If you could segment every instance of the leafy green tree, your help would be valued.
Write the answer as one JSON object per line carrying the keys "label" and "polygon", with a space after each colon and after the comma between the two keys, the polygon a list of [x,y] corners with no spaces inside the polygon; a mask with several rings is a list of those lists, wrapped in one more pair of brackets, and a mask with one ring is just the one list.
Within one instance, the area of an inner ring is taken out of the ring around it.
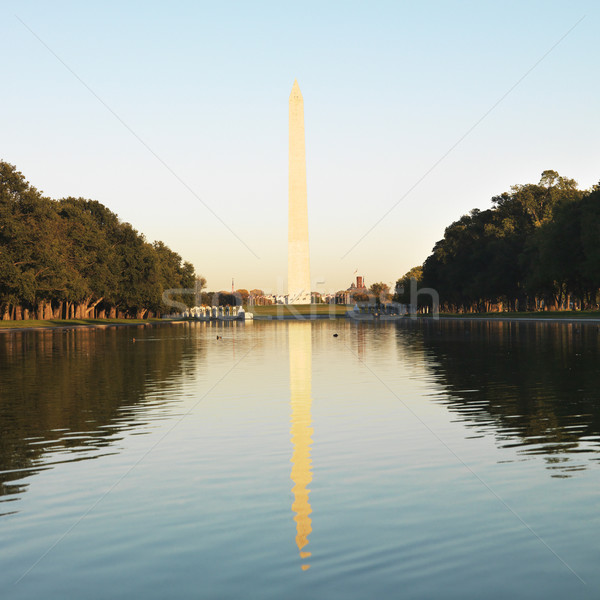
{"label": "leafy green tree", "polygon": [[385,283],[381,282],[373,283],[369,289],[370,294],[374,297],[377,304],[378,305],[382,303],[387,302],[391,300],[390,289],[389,285]]}
{"label": "leafy green tree", "polygon": [[[568,263],[568,257],[561,257],[562,274],[556,272],[558,268],[558,239],[568,231],[575,237],[579,236],[576,223],[571,219],[569,226],[563,233],[552,230],[551,222],[560,214],[567,224],[570,207],[580,202],[586,192],[579,190],[574,180],[561,177],[554,171],[544,171],[539,183],[514,186],[511,191],[492,198],[493,208],[484,211],[474,210],[449,226],[423,265],[423,282],[425,286],[436,289],[446,310],[456,311],[489,310],[493,307],[522,308],[530,304],[538,305],[541,296],[556,305],[566,287],[580,287],[585,284]],[[578,256],[575,251],[571,258]]]}
{"label": "leafy green tree", "polygon": [[178,288],[191,289],[185,300],[191,306],[196,278],[193,266],[161,242],[150,244],[129,224],[120,222],[117,216],[97,201],[70,197],[57,201],[42,196],[13,165],[0,161],[0,315],[3,319],[12,318],[85,317],[99,315],[143,316],[164,310],[162,294],[165,289]]}
{"label": "leafy green tree", "polygon": [[414,279],[417,283],[422,281],[423,273],[423,266],[415,266],[399,279],[397,281],[395,285],[393,298],[394,302],[405,304],[410,304],[411,280]]}
{"label": "leafy green tree", "polygon": [[236,290],[236,294],[238,294],[241,299],[243,305],[249,304],[248,303],[249,298],[250,294],[249,291],[243,288]]}

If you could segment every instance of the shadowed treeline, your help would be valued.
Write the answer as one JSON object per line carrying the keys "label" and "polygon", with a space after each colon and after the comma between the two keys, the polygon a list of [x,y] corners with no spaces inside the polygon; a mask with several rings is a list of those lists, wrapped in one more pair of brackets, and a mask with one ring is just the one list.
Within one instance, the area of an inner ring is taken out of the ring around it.
{"label": "shadowed treeline", "polygon": [[[195,281],[194,267],[160,241],[151,244],[128,223],[123,222],[105,206],[97,201],[71,197],[55,200],[46,197],[28,183],[23,175],[12,165],[0,160],[0,320],[148,317],[171,309],[163,303],[163,292],[171,288],[194,289]],[[190,293],[171,297],[191,306],[193,299]]]}
{"label": "shadowed treeline", "polygon": [[422,307],[432,305],[428,294],[416,299],[411,297],[410,279],[419,280],[421,287],[434,289],[439,295],[440,310],[448,312],[478,312],[588,309],[598,311],[600,299],[600,253],[598,246],[600,231],[600,188],[597,184],[590,190],[579,190],[575,181],[550,170],[543,172],[539,184],[514,185],[509,191],[492,198],[492,208],[485,210],[474,209],[447,227],[441,240],[436,243],[431,254],[420,267],[414,267],[396,283],[396,301],[404,303],[418,302]]}
{"label": "shadowed treeline", "polygon": [[[398,326],[397,342],[408,349],[417,350],[427,356],[426,364],[448,393],[441,396],[443,403],[477,434],[493,433],[500,448],[518,447],[520,455],[542,455],[556,476],[567,476],[569,472],[585,468],[590,457],[597,461],[600,448],[600,333],[597,326],[560,323],[537,323],[441,320],[435,321],[405,322]],[[581,453],[581,461],[574,456]]]}
{"label": "shadowed treeline", "polygon": [[[197,338],[156,328],[141,327],[122,330],[39,331],[0,336],[0,495],[8,499],[26,488],[19,480],[56,462],[93,458],[107,453],[125,430],[142,426],[145,412],[140,407],[160,409],[168,400],[168,391],[183,372],[194,373],[196,363],[193,357],[202,352]],[[193,352],[185,351],[193,345]]]}

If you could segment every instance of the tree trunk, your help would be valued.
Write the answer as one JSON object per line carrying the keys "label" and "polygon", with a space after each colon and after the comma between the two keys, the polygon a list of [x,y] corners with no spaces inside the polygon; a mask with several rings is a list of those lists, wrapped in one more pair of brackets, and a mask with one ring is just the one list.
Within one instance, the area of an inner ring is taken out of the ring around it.
{"label": "tree trunk", "polygon": [[[97,305],[103,300],[103,296],[96,301],[90,305],[86,307],[85,311],[85,315],[89,318],[89,313],[94,310]],[[89,298],[86,304],[89,304],[90,299]]]}

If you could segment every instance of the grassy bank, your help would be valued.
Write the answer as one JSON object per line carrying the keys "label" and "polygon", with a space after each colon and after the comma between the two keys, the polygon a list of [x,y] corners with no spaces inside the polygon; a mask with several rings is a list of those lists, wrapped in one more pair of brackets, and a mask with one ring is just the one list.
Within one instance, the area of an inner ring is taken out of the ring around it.
{"label": "grassy bank", "polygon": [[163,319],[75,319],[71,320],[59,319],[54,320],[21,320],[17,321],[5,320],[0,320],[0,330],[5,329],[20,329],[43,328],[88,327],[92,327],[116,325],[136,325],[148,323],[164,323]]}
{"label": "grassy bank", "polygon": [[271,316],[275,317],[303,315],[326,315],[343,316],[351,308],[346,305],[312,304],[305,304],[303,305],[281,305],[251,306],[245,307],[245,310],[252,313],[257,316]]}

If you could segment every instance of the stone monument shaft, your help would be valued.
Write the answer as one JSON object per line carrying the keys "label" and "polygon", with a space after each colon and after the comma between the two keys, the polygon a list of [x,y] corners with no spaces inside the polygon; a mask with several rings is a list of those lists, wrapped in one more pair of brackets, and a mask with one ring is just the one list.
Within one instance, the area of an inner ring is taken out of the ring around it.
{"label": "stone monument shaft", "polygon": [[297,81],[295,81],[289,99],[289,186],[288,227],[288,304],[307,304],[311,302],[309,258],[308,225],[306,171],[304,116],[303,98]]}

